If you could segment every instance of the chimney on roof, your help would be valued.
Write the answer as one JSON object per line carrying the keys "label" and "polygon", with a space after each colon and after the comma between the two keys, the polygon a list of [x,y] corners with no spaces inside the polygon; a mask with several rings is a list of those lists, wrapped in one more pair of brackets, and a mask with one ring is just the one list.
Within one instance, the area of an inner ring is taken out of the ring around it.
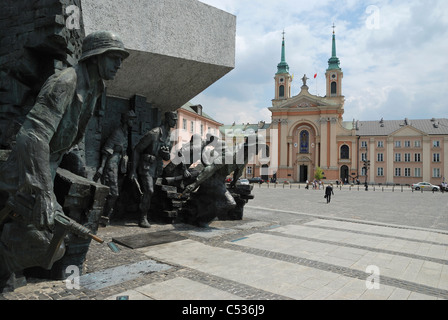
{"label": "chimney on roof", "polygon": [[200,116],[202,116],[202,109],[203,109],[202,105],[198,104],[199,105],[192,105],[191,108]]}

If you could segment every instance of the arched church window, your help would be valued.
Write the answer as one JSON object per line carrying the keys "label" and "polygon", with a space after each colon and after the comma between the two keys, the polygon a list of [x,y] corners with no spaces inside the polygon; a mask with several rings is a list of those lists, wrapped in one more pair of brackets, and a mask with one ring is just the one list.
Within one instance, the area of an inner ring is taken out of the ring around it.
{"label": "arched church window", "polygon": [[304,130],[300,132],[299,140],[300,138],[300,153],[304,154],[308,154],[309,152],[309,132],[306,130]]}
{"label": "arched church window", "polygon": [[336,95],[337,93],[337,84],[336,82],[332,82],[331,85],[331,95]]}
{"label": "arched church window", "polygon": [[341,153],[340,158],[343,159],[350,159],[349,152],[349,147],[347,145],[343,145],[341,148]]}
{"label": "arched church window", "polygon": [[281,85],[279,88],[279,95],[280,97],[284,97],[285,95],[285,89],[284,85]]}

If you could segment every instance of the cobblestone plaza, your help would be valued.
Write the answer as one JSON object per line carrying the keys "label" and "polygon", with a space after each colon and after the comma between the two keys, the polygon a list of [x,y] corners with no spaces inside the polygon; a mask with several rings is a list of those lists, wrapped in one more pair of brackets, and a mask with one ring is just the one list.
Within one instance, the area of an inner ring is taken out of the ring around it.
{"label": "cobblestone plaza", "polygon": [[79,279],[79,289],[62,281],[46,281],[28,278],[28,285],[0,296],[4,300],[52,299],[57,300],[112,300],[121,297],[131,300],[372,300],[431,300],[448,298],[448,193],[414,192],[410,189],[371,187],[366,192],[362,186],[335,188],[331,203],[327,204],[322,190],[306,190],[303,185],[255,185],[253,191],[255,198],[246,205],[243,221],[213,221],[208,228],[198,228],[183,224],[153,224],[149,230],[141,230],[134,221],[118,222],[99,230],[99,236],[108,242],[117,237],[147,232],[168,231],[183,237],[175,241],[136,249],[118,245],[120,252],[114,253],[104,244],[92,243],[83,274]]}

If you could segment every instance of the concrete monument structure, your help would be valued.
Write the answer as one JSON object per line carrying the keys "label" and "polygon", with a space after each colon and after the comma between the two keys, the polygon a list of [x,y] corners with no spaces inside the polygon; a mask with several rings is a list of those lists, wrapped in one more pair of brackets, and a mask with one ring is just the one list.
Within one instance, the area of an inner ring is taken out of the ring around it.
{"label": "concrete monument structure", "polygon": [[115,80],[107,84],[109,95],[130,99],[137,93],[146,97],[148,103],[164,112],[176,110],[234,68],[235,64],[235,45],[236,17],[225,12],[195,0],[163,0],[159,1],[141,0],[117,0],[112,2],[105,0],[82,0],[84,26],[86,35],[95,30],[109,30],[119,33],[131,55]]}

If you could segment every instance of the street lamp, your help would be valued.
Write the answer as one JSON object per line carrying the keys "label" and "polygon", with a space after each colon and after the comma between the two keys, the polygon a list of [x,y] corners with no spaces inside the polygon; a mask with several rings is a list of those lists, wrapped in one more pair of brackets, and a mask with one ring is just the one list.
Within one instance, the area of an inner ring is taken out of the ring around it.
{"label": "street lamp", "polygon": [[365,191],[368,191],[368,185],[367,180],[368,176],[368,172],[370,165],[370,160],[366,160],[368,159],[364,160],[364,164],[363,168],[365,171]]}

